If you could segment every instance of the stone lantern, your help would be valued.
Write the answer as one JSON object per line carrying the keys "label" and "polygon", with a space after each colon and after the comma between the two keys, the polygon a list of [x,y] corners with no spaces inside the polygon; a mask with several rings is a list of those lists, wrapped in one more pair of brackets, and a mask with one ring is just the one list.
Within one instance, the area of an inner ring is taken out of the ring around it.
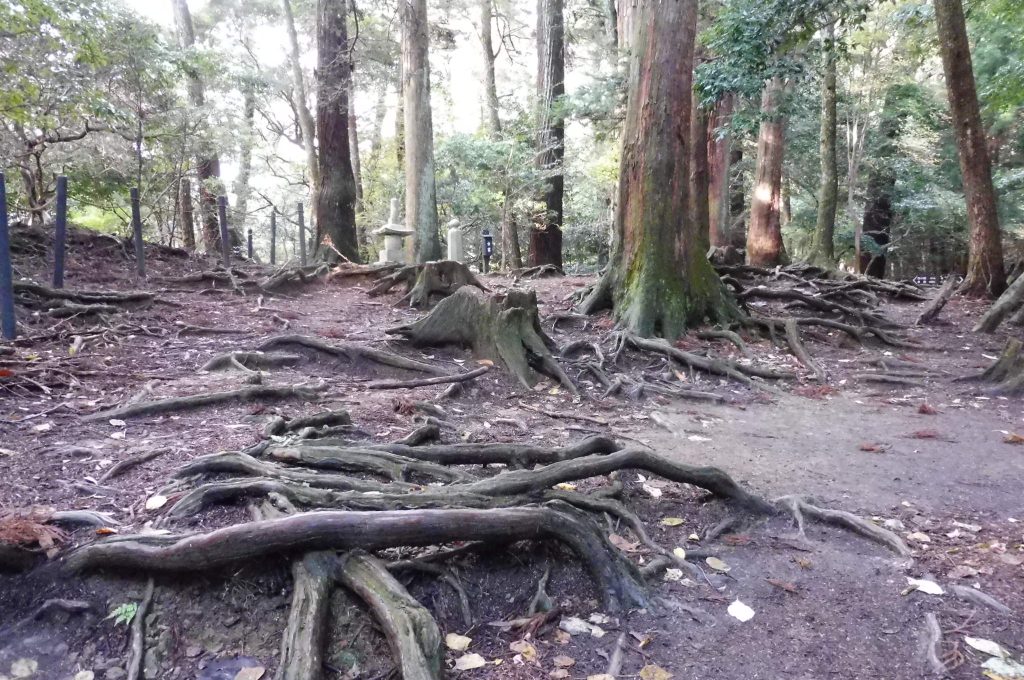
{"label": "stone lantern", "polygon": [[406,264],[406,257],[403,242],[405,238],[414,235],[414,230],[408,228],[403,224],[397,224],[398,199],[392,197],[390,205],[390,215],[387,223],[371,232],[384,237],[384,246],[379,255],[379,264],[392,263]]}

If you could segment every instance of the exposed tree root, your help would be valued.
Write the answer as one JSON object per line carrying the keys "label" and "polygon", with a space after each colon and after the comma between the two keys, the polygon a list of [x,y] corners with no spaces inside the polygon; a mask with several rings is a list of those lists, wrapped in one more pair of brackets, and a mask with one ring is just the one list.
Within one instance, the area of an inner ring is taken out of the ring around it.
{"label": "exposed tree root", "polygon": [[288,622],[282,640],[280,661],[275,680],[320,680],[323,676],[325,646],[330,605],[330,594],[338,561],[331,552],[311,552],[292,562],[293,586],[292,599]]}
{"label": "exposed tree root", "polygon": [[433,297],[447,297],[463,287],[468,286],[475,287],[484,292],[489,291],[465,265],[456,261],[445,260],[421,264],[405,266],[383,278],[380,282],[368,291],[368,295],[375,296],[387,293],[398,284],[405,284],[405,294],[399,304],[408,302],[409,306],[419,309],[424,309],[430,307]]}
{"label": "exposed tree root", "polygon": [[303,267],[295,266],[285,267],[280,269],[267,278],[257,284],[261,291],[273,293],[298,285],[304,285],[324,281],[329,273],[329,266],[324,262]]}
{"label": "exposed tree root", "polygon": [[1012,614],[1012,610],[1000,601],[981,591],[971,587],[963,586],[956,584],[949,584],[949,589],[955,596],[961,600],[986,607],[1004,616],[1008,616]]}
{"label": "exposed tree root", "polygon": [[543,374],[556,380],[572,393],[577,395],[577,389],[553,356],[557,347],[541,328],[537,307],[536,293],[532,291],[511,291],[504,296],[495,295],[483,300],[468,287],[463,287],[439,303],[431,312],[414,323],[390,329],[386,333],[408,337],[415,346],[432,346],[453,344],[471,348],[477,358],[500,362],[525,386],[532,388]]}
{"label": "exposed tree root", "polygon": [[302,361],[302,357],[294,354],[255,352],[234,351],[213,357],[201,367],[200,371],[238,370],[246,374],[255,374],[263,370],[296,364]]}
{"label": "exposed tree root", "polygon": [[792,352],[799,360],[806,367],[813,372],[817,381],[824,383],[827,379],[824,369],[816,362],[811,357],[801,342],[796,320],[794,319],[787,319],[784,324],[786,332],[787,341]]}
{"label": "exposed tree root", "polygon": [[1024,350],[1024,345],[1019,339],[1010,337],[999,359],[975,379],[994,385],[983,390],[987,394],[997,396],[1015,396],[1024,394]]}
{"label": "exposed tree root", "polygon": [[300,446],[272,448],[266,453],[279,462],[327,470],[350,472],[364,472],[385,477],[393,481],[405,481],[414,475],[432,480],[450,482],[474,479],[471,475],[447,466],[403,456],[381,450],[336,447],[318,440],[306,441]]}
{"label": "exposed tree root", "polygon": [[514,269],[509,272],[513,280],[514,284],[523,279],[534,279],[564,276],[564,272],[554,265],[550,264],[535,266],[518,269]]}
{"label": "exposed tree root", "polygon": [[152,293],[140,292],[130,293],[107,291],[72,291],[64,289],[54,289],[42,285],[26,282],[14,282],[15,299],[18,303],[30,308],[44,311],[46,315],[55,318],[66,318],[80,316],[111,314],[144,307],[153,303],[156,299]]}
{"label": "exposed tree root", "polygon": [[593,436],[569,446],[558,448],[548,448],[525,445],[501,443],[475,444],[447,444],[428,446],[411,446],[395,444],[375,445],[369,448],[377,448],[412,458],[429,461],[445,465],[477,465],[504,464],[514,467],[524,467],[537,464],[544,465],[594,454],[609,454],[622,448],[613,440],[604,436]]}
{"label": "exposed tree root", "polygon": [[[380,491],[381,487],[379,483],[337,474],[321,474],[262,461],[243,453],[223,452],[199,457],[178,471],[177,477],[182,478],[200,474],[221,474],[225,473],[282,480],[322,488],[361,491]],[[408,484],[401,488],[395,486],[395,490],[408,490]],[[366,467],[374,467],[368,463]]]}
{"label": "exposed tree root", "polygon": [[848,529],[888,548],[899,555],[904,556],[911,556],[911,551],[901,538],[894,533],[853,514],[845,511],[819,507],[798,496],[786,496],[777,501],[781,506],[787,508],[796,521],[801,537],[805,537],[804,530],[804,516],[809,517],[823,523],[831,524]]}
{"label": "exposed tree root", "polygon": [[837,313],[857,320],[863,325],[893,327],[898,324],[874,312],[856,309],[822,297],[816,297],[792,290],[758,287],[756,288],[749,288],[737,296],[739,300],[744,301],[754,298],[777,300],[790,300],[801,304],[809,308],[826,313]]}
{"label": "exposed tree root", "polygon": [[19,572],[29,570],[41,557],[41,553],[16,546],[0,543],[0,572]]}
{"label": "exposed tree root", "polygon": [[713,329],[695,333],[697,337],[704,340],[712,340],[723,339],[728,341],[735,345],[745,357],[753,359],[753,354],[747,345],[739,335],[733,331],[722,329]]}
{"label": "exposed tree root", "polygon": [[402,369],[440,376],[448,376],[447,372],[441,367],[409,359],[396,354],[353,343],[342,343],[330,344],[311,337],[295,335],[273,337],[257,348],[261,351],[269,351],[285,347],[309,349],[319,353],[346,359],[353,363],[362,360]]}
{"label": "exposed tree root", "polygon": [[979,321],[973,329],[974,332],[993,333],[1007,317],[1014,315],[1014,321],[1024,317],[1024,275],[1020,275],[998,299]]}
{"label": "exposed tree root", "polygon": [[308,386],[267,386],[258,385],[222,392],[212,392],[180,397],[175,397],[133,404],[122,407],[109,409],[84,416],[83,420],[90,421],[110,419],[120,419],[196,409],[211,405],[235,402],[267,401],[297,398],[308,401],[316,400],[323,388]]}
{"label": "exposed tree root", "polygon": [[915,325],[924,325],[929,323],[936,319],[952,296],[956,293],[958,282],[958,277],[951,275],[936,295],[934,299],[924,308],[915,321]]}
{"label": "exposed tree root", "polygon": [[308,416],[304,416],[288,419],[282,416],[278,416],[271,420],[264,428],[264,435],[273,436],[289,433],[295,433],[301,438],[312,438],[311,435],[315,433],[318,435],[328,429],[339,428],[347,428],[353,425],[348,411],[326,411]]}
{"label": "exposed tree root", "polygon": [[452,383],[466,383],[490,371],[490,366],[484,365],[470,371],[452,375],[402,381],[375,381],[365,384],[366,389],[382,390],[391,389],[401,389]]}
{"label": "exposed tree root", "polygon": [[925,628],[923,636],[922,649],[924,658],[930,672],[937,675],[943,675],[948,671],[945,664],[940,657],[942,638],[942,631],[935,614],[930,612],[925,615]]}
{"label": "exposed tree root", "polygon": [[405,680],[440,680],[443,654],[441,634],[433,617],[388,571],[385,565],[372,556],[357,550],[343,556],[337,573],[340,581],[364,601],[381,625],[398,666],[399,677]]}
{"label": "exposed tree root", "polygon": [[140,602],[132,618],[129,653],[126,680],[143,680],[143,670],[145,654],[146,619],[154,597],[154,579],[149,577],[143,598]]}
{"label": "exposed tree root", "polygon": [[[926,348],[920,345],[902,340],[896,337],[891,333],[874,326],[856,326],[833,320],[813,317],[798,317],[793,319],[798,326],[819,326],[842,331],[862,344],[867,336],[873,336],[885,344],[900,348],[921,350]],[[754,315],[749,318],[750,323],[766,328],[773,334],[784,329],[785,320]]]}

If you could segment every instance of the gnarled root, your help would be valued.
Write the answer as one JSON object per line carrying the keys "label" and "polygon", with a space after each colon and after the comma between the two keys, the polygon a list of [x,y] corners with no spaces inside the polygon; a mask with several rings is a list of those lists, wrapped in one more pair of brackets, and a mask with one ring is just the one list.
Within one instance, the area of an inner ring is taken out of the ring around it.
{"label": "gnarled root", "polygon": [[323,677],[324,655],[328,618],[330,611],[330,594],[338,561],[331,552],[311,552],[292,562],[293,587],[292,600],[288,623],[282,639],[281,660],[274,680],[319,680]]}
{"label": "gnarled root", "polygon": [[911,556],[911,550],[899,536],[885,528],[876,525],[854,514],[844,511],[819,507],[811,503],[807,499],[797,496],[785,496],[776,501],[780,506],[788,510],[793,516],[801,536],[804,537],[804,518],[808,517],[818,521],[848,529],[888,548],[900,556]]}
{"label": "gnarled root", "polygon": [[246,374],[255,374],[262,370],[284,366],[295,365],[301,361],[303,357],[293,354],[254,352],[234,351],[213,357],[201,367],[200,371],[238,370]]}
{"label": "gnarled root", "polygon": [[1018,338],[1009,338],[1002,353],[997,361],[975,379],[994,385],[984,390],[986,394],[1002,396],[1016,396],[1024,393],[1024,350],[1024,345]]}
{"label": "gnarled root", "polygon": [[437,305],[431,312],[414,323],[390,329],[385,332],[409,338],[415,346],[433,346],[453,344],[472,348],[476,357],[502,363],[525,386],[532,388],[539,380],[541,374],[554,378],[573,394],[578,394],[576,387],[551,353],[558,350],[555,344],[541,329],[535,291],[511,291],[504,296],[495,295],[483,300],[468,287],[463,287]]}
{"label": "gnarled root", "polygon": [[362,551],[347,552],[341,559],[337,572],[339,580],[363,600],[381,625],[398,666],[399,676],[405,680],[438,680],[442,677],[441,666],[443,655],[440,632],[433,617],[389,572],[383,563]]}
{"label": "gnarled root", "polygon": [[258,349],[262,352],[287,347],[311,350],[318,353],[345,359],[352,363],[363,360],[396,368],[439,376],[448,376],[443,368],[406,358],[393,353],[353,343],[340,343],[330,344],[309,336],[287,335],[272,338],[264,342]]}
{"label": "gnarled root", "polygon": [[316,400],[323,388],[312,386],[267,386],[257,385],[249,387],[220,392],[214,392],[142,402],[98,412],[85,416],[83,420],[90,421],[104,420],[113,418],[120,419],[196,409],[212,405],[236,402],[269,401],[297,398],[308,401]]}
{"label": "gnarled root", "polygon": [[423,309],[430,307],[432,297],[446,297],[465,286],[473,286],[484,292],[489,291],[465,265],[456,261],[445,260],[406,266],[386,276],[367,293],[372,296],[385,294],[397,285],[405,284],[405,294],[399,304],[408,302],[412,308]]}
{"label": "gnarled root", "polygon": [[309,284],[324,280],[329,273],[329,267],[325,262],[301,267],[283,267],[259,283],[258,287],[265,292],[272,293],[292,286]]}

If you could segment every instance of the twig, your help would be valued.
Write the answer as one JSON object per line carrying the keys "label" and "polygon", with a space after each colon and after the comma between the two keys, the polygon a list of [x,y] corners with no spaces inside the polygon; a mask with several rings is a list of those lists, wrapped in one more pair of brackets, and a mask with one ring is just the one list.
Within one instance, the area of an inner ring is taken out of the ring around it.
{"label": "twig", "polygon": [[142,680],[145,651],[145,620],[154,595],[154,579],[150,577],[147,584],[145,593],[132,619],[131,628],[131,639],[128,666],[127,680]]}

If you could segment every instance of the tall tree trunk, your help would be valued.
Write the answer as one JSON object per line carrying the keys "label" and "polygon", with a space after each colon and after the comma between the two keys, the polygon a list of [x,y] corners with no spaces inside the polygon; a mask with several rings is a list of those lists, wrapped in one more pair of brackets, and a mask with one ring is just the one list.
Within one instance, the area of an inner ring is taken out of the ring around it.
{"label": "tall tree trunk", "polygon": [[356,191],[356,208],[358,212],[362,210],[363,191],[360,153],[359,150],[359,140],[357,118],[354,103],[354,90],[350,77],[350,87],[348,97],[348,128],[349,144],[351,156],[351,161]]}
{"label": "tall tree trunk", "polygon": [[699,97],[695,91],[691,96],[691,113],[690,200],[690,219],[695,225],[699,246],[706,253],[710,246],[710,234],[711,230],[709,196],[710,192],[709,183],[708,129],[711,116],[707,111],[699,106]]}
{"label": "tall tree trunk", "polygon": [[818,192],[818,207],[811,262],[820,266],[831,268],[835,267],[834,237],[838,198],[837,120],[836,83],[836,64],[834,48],[834,26],[830,25],[826,32],[827,43],[824,53],[824,69],[821,93],[820,131],[819,136],[821,177]]}
{"label": "tall tree trunk", "polygon": [[[220,166],[218,154],[210,148],[205,148],[200,151],[196,160],[197,177],[199,182],[200,211],[202,219],[202,234],[204,247],[208,253],[220,253],[220,233],[217,215],[217,195],[222,189],[220,181]],[[180,47],[186,50],[193,48],[195,43],[195,35],[191,14],[186,0],[172,0],[174,14]],[[198,110],[205,106],[205,94],[203,81],[198,71],[187,67],[186,74],[190,104]],[[230,231],[231,239],[235,245],[242,241],[233,226]],[[209,147],[204,142],[202,147]]]}
{"label": "tall tree trunk", "polygon": [[360,261],[355,219],[356,188],[352,170],[348,131],[348,84],[351,70],[349,61],[338,56],[347,54],[350,47],[347,34],[345,0],[318,0],[317,43],[318,47],[316,136],[319,141],[319,166],[320,186],[315,198],[316,234],[316,251],[326,260],[337,260],[337,254],[324,242],[327,238],[341,256],[353,262]]}
{"label": "tall tree trunk", "polygon": [[866,197],[863,220],[860,230],[861,241],[866,237],[871,240],[870,252],[864,252],[863,242],[858,243],[858,249],[855,254],[857,271],[880,279],[885,276],[887,264],[885,250],[890,240],[890,231],[894,215],[892,202],[896,184],[895,166],[898,159],[898,142],[903,114],[900,108],[900,96],[898,87],[894,86],[886,92],[878,130],[880,141],[866,185]]}
{"label": "tall tree trunk", "polygon": [[763,92],[761,110],[763,119],[760,128],[757,147],[757,157],[749,226],[747,235],[746,252],[747,262],[752,265],[773,267],[784,262],[785,254],[781,230],[782,171],[785,143],[785,119],[778,111],[785,92],[785,81],[780,77],[773,77],[767,84]]}
{"label": "tall tree trunk", "polygon": [[499,102],[497,92],[495,70],[495,63],[496,55],[493,47],[492,34],[493,0],[479,0],[479,16],[481,47],[484,64],[485,77],[484,81],[488,128],[492,136],[501,131],[501,124],[499,112]]}
{"label": "tall tree trunk", "polygon": [[617,54],[619,46],[619,39],[618,24],[619,20],[617,4],[617,0],[602,0],[602,4],[605,34],[607,46],[612,54]]}
{"label": "tall tree trunk", "polygon": [[530,244],[530,265],[535,266],[549,264],[562,268],[562,234],[564,190],[564,178],[562,166],[564,155],[564,120],[557,108],[559,101],[565,94],[564,71],[564,13],[563,0],[538,0],[537,19],[537,45],[538,63],[537,86],[537,166],[549,176],[540,199],[544,206],[544,211],[531,233]]}
{"label": "tall tree trunk", "polygon": [[428,52],[428,32],[426,0],[400,0],[402,31],[402,61],[404,96],[405,140],[405,188],[406,227],[414,230],[414,254],[417,262],[433,261],[442,258],[437,218],[432,116],[430,97],[430,78]]}
{"label": "tall tree trunk", "polygon": [[743,165],[743,152],[742,143],[733,143],[730,150],[729,165],[729,226],[728,233],[731,244],[736,248],[741,250],[746,248],[747,225],[746,220],[747,212],[745,206],[745,175]]}
{"label": "tall tree trunk", "polygon": [[518,227],[514,211],[507,195],[503,200],[501,229],[502,247],[502,268],[507,270],[512,268],[518,269],[523,267],[522,254],[518,234]]}
{"label": "tall tree trunk", "polygon": [[179,192],[178,205],[180,212],[180,220],[182,227],[182,239],[184,247],[190,251],[195,249],[196,245],[196,240],[194,224],[191,184],[188,178],[182,177],[179,184]]}
{"label": "tall tree trunk", "polygon": [[400,59],[398,66],[397,99],[397,107],[394,132],[396,161],[399,168],[404,168],[405,160],[405,103],[404,68]]}
{"label": "tall tree trunk", "polygon": [[300,51],[291,0],[282,0],[282,6],[288,40],[294,104],[302,137],[303,148],[306,156],[306,164],[311,186],[311,194],[317,197],[320,181],[320,169],[317,157],[316,136],[316,123],[308,104],[309,99],[300,60]]}
{"label": "tall tree trunk", "polygon": [[727,94],[718,100],[708,122],[709,198],[710,244],[716,247],[723,247],[729,244],[730,215],[729,204],[731,132],[722,132],[731,122],[733,103],[733,95]]}
{"label": "tall tree trunk", "polygon": [[697,226],[688,215],[692,64],[697,15],[697,0],[638,0],[633,13],[627,112],[624,124],[615,243],[616,247],[608,271],[582,306],[587,313],[611,305],[618,321],[628,329],[642,335],[675,339],[686,326],[708,319],[716,321],[734,317],[735,312],[698,242]]}
{"label": "tall tree trunk", "polygon": [[387,88],[386,84],[382,84],[378,91],[377,101],[374,108],[373,121],[373,127],[370,134],[370,152],[367,160],[367,164],[370,169],[371,174],[375,173],[379,161],[382,143],[383,129],[383,125],[387,110]]}
{"label": "tall tree trunk", "polygon": [[982,125],[962,4],[962,0],[935,0],[934,5],[939,41],[951,112],[955,130],[967,207],[970,242],[967,272],[961,291],[971,295],[997,297],[1006,289],[1006,282],[998,217],[985,131]]}
{"label": "tall tree trunk", "polygon": [[236,201],[233,224],[240,228],[244,227],[248,220],[248,201],[250,194],[250,183],[254,137],[255,97],[252,87],[246,86],[243,96],[243,117],[244,127],[239,144],[239,165],[234,187]]}

